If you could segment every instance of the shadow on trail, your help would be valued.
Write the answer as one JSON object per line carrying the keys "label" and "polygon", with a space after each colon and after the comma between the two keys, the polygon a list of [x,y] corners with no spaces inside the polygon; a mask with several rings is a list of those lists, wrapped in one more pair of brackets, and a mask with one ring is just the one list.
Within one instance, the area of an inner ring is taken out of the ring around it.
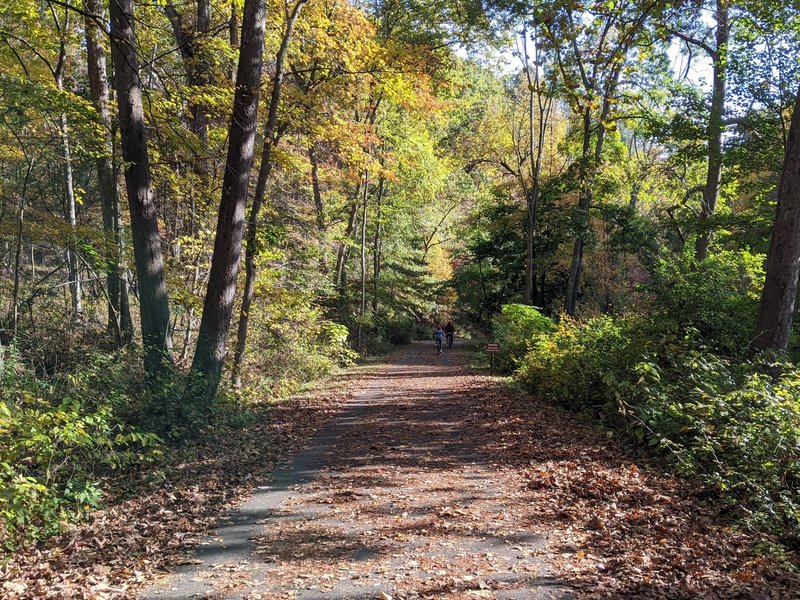
{"label": "shadow on trail", "polygon": [[[436,573],[448,572],[455,560],[466,565],[453,568],[498,574],[480,584],[509,592],[496,598],[571,598],[563,583],[539,578],[541,574],[512,569],[542,567],[529,553],[544,546],[537,534],[515,531],[519,526],[510,515],[513,502],[496,489],[493,474],[507,466],[495,445],[498,426],[494,403],[483,398],[485,382],[461,389],[469,370],[459,364],[459,344],[437,357],[431,343],[416,345],[384,370],[367,378],[366,388],[340,411],[312,443],[311,447],[274,472],[272,480],[257,488],[252,498],[195,553],[201,564],[182,566],[166,585],[144,597],[174,600],[208,592],[209,579],[201,576],[204,570],[219,573],[218,565],[246,564],[249,575],[248,590],[269,591],[265,598],[296,591],[298,599],[376,597],[375,592],[361,589],[361,578],[337,580],[322,591],[301,588],[296,574],[320,572],[357,571],[375,584],[395,589],[383,574],[395,570],[418,582],[414,593],[438,597],[446,593],[459,597],[475,587],[470,579],[446,581]],[[513,595],[511,586],[525,586],[524,595]],[[549,587],[560,586],[558,594]]]}

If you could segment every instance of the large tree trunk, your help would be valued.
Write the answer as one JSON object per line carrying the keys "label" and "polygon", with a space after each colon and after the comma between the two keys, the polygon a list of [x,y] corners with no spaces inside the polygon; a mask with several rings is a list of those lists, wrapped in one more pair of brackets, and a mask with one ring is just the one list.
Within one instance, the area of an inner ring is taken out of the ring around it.
{"label": "large tree trunk", "polygon": [[149,165],[149,161],[136,40],[134,29],[133,0],[110,0],[111,42],[118,106],[122,155],[125,165],[125,175],[139,293],[140,315],[144,352],[145,369],[149,376],[160,375],[172,361],[172,345],[167,290],[164,275],[161,245]]}
{"label": "large tree trunk", "polygon": [[266,10],[265,0],[245,0],[242,36],[232,117],[229,129],[229,143],[209,281],[201,321],[197,345],[192,366],[193,371],[204,378],[203,400],[210,401],[215,397],[223,366],[233,309],[242,245],[247,195],[256,131],[265,28]]}
{"label": "large tree trunk", "polygon": [[760,303],[755,337],[751,344],[753,348],[783,351],[787,349],[792,328],[800,267],[800,89],[798,91],[787,142],[784,164],[778,191],[776,214],[768,253],[765,283]]}
{"label": "large tree trunk", "polygon": [[113,161],[113,141],[111,133],[112,125],[109,107],[109,93],[106,66],[106,58],[102,40],[102,33],[97,24],[97,19],[101,18],[103,11],[102,0],[84,0],[85,14],[85,33],[87,56],[87,70],[92,102],[102,125],[104,153],[96,158],[96,165],[98,177],[98,188],[102,210],[102,216],[105,242],[103,252],[105,261],[108,266],[107,280],[108,308],[108,330],[118,344],[123,341],[123,323],[130,323],[130,315],[122,315],[122,311],[129,308],[127,299],[123,301],[122,294],[127,295],[127,287],[122,284],[120,273],[121,238],[119,224],[119,199]]}
{"label": "large tree trunk", "polygon": [[708,157],[706,181],[703,190],[703,196],[700,217],[701,230],[695,244],[695,252],[697,260],[704,260],[707,256],[711,234],[709,230],[708,220],[715,214],[721,177],[722,163],[722,137],[724,129],[725,99],[726,93],[727,49],[729,37],[729,25],[727,0],[718,0],[716,12],[717,27],[716,32],[716,51],[713,57],[713,84],[709,120],[707,128],[707,149]]}
{"label": "large tree trunk", "polygon": [[294,25],[306,0],[298,0],[288,20],[279,50],[276,56],[275,75],[273,83],[264,135],[262,155],[254,197],[247,223],[247,230],[245,260],[245,282],[237,334],[237,340],[233,368],[233,382],[236,387],[241,386],[241,371],[245,353],[249,322],[249,315],[254,294],[256,274],[257,237],[259,218],[272,168],[272,149],[278,142],[276,131],[278,112],[281,95],[285,59],[291,42]]}

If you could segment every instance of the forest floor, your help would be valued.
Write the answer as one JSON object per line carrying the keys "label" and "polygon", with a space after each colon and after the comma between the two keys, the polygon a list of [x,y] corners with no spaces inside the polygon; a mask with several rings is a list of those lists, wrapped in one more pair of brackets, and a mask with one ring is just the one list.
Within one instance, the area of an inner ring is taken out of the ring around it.
{"label": "forest floor", "polygon": [[437,357],[431,343],[419,343],[399,353],[385,366],[352,372],[306,394],[266,410],[254,424],[207,442],[157,484],[131,481],[128,498],[43,547],[31,549],[0,568],[0,589],[8,598],[131,598],[162,599],[221,598],[310,600],[504,598],[800,598],[800,580],[757,551],[760,540],[735,532],[705,500],[702,488],[669,476],[619,447],[587,420],[509,389],[502,380],[468,368],[468,353],[458,347]]}

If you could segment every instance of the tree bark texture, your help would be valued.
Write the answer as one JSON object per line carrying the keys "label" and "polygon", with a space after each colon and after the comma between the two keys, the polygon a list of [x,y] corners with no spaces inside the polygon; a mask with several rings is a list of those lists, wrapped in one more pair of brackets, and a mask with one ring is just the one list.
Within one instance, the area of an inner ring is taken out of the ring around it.
{"label": "tree bark texture", "polygon": [[210,274],[192,370],[204,378],[203,400],[210,401],[215,397],[222,371],[233,310],[239,265],[241,256],[249,178],[253,160],[265,31],[266,7],[264,0],[245,0],[241,45],[237,73],[237,81],[231,123],[229,129],[229,143]]}
{"label": "tree bark texture", "polygon": [[698,260],[704,260],[707,256],[711,235],[708,222],[715,212],[718,198],[722,167],[722,138],[724,127],[727,67],[727,47],[729,39],[729,18],[727,0],[717,0],[716,17],[717,22],[716,37],[716,50],[713,56],[713,79],[710,112],[707,130],[707,149],[708,157],[706,181],[704,186],[700,217],[700,225],[702,229],[699,233],[695,245],[695,255]]}
{"label": "tree bark texture", "polygon": [[243,364],[249,325],[249,316],[254,294],[256,274],[257,238],[259,218],[272,168],[272,149],[278,142],[276,131],[278,112],[281,95],[285,59],[291,42],[293,29],[300,12],[306,0],[298,0],[288,20],[276,58],[275,72],[265,128],[262,156],[253,200],[247,223],[247,233],[245,243],[245,282],[238,326],[233,368],[233,382],[236,387],[241,386],[241,369]]}
{"label": "tree bark texture", "polygon": [[123,316],[122,311],[128,306],[128,302],[122,300],[121,296],[127,293],[127,287],[122,285],[120,274],[121,237],[119,223],[119,199],[113,161],[113,152],[112,125],[109,107],[109,93],[105,52],[102,40],[102,32],[96,22],[102,15],[103,9],[101,0],[84,0],[85,16],[85,34],[87,58],[87,70],[91,99],[102,126],[104,153],[96,158],[96,164],[104,233],[104,243],[103,254],[108,267],[106,282],[108,298],[108,330],[118,344],[123,341],[122,324],[130,321],[130,315]]}
{"label": "tree bark texture", "polygon": [[117,95],[122,156],[125,163],[125,175],[139,294],[139,306],[146,373],[151,376],[161,375],[172,361],[172,347],[168,301],[154,195],[151,179],[135,31],[134,32],[133,0],[109,0],[112,58],[115,70],[115,84]]}
{"label": "tree bark texture", "polygon": [[800,269],[800,89],[798,91],[788,137],[782,174],[778,190],[776,214],[767,259],[765,283],[760,302],[755,337],[752,343],[753,348],[783,351],[787,349],[792,328]]}

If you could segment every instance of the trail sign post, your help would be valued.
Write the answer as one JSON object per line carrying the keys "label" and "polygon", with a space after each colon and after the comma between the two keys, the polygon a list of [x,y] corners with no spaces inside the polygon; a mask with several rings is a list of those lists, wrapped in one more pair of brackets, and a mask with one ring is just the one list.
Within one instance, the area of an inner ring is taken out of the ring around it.
{"label": "trail sign post", "polygon": [[490,354],[490,374],[493,375],[494,373],[494,359],[495,353],[500,352],[499,343],[487,343],[485,347],[485,351]]}

